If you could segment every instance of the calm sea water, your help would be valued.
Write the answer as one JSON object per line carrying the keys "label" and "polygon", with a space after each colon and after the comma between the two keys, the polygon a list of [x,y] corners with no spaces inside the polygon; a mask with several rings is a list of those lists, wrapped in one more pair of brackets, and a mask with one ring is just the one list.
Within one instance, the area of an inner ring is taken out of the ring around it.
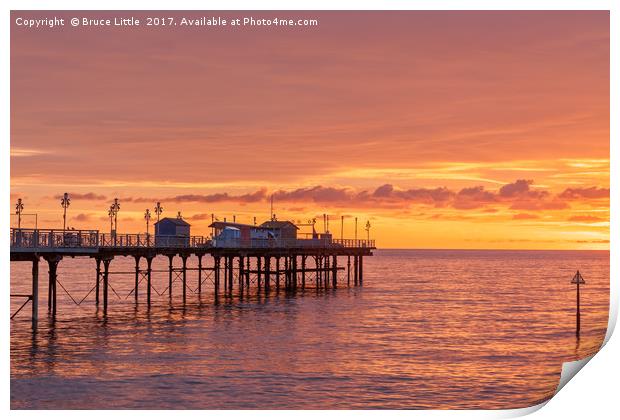
{"label": "calm sea water", "polygon": [[[107,320],[96,308],[92,293],[77,307],[59,287],[57,320],[53,322],[47,317],[45,264],[41,264],[41,317],[36,335],[30,328],[29,307],[11,322],[11,408],[63,408],[260,409],[477,408],[515,408],[533,405],[551,397],[557,387],[562,362],[586,357],[599,349],[606,331],[609,299],[609,253],[592,251],[417,251],[381,250],[364,262],[365,286],[316,291],[311,287],[292,295],[282,292],[258,297],[254,288],[245,297],[222,298],[215,305],[210,282],[205,286],[201,300],[193,292],[183,307],[177,282],[172,302],[154,292],[154,302],[148,311],[142,295],[137,306],[129,294],[133,286],[133,274],[111,275],[111,299]],[[94,285],[94,261],[87,259],[64,259],[59,266],[59,281],[78,302]],[[575,288],[569,282],[578,268],[588,283],[582,288],[582,335],[578,342],[575,337]],[[11,263],[11,293],[30,293],[30,264]],[[111,265],[112,271],[132,271],[134,259],[116,258]],[[160,294],[167,286],[167,273],[155,273],[153,285]],[[154,270],[165,270],[168,260],[155,259]],[[196,272],[189,272],[189,287],[196,289]],[[22,303],[12,299],[13,311]]]}

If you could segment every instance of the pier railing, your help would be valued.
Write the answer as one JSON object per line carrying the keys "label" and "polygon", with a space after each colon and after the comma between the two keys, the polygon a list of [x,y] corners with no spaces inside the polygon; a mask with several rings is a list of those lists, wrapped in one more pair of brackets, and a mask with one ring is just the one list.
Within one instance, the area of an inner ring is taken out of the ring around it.
{"label": "pier railing", "polygon": [[276,238],[266,239],[241,239],[237,238],[221,239],[215,239],[212,241],[213,247],[220,248],[335,248],[374,248],[375,244],[374,240],[365,240],[343,239],[344,240],[322,238],[318,239],[280,239]]}
{"label": "pier railing", "polygon": [[198,247],[207,247],[211,246],[211,241],[207,238],[203,236],[192,236],[188,237],[182,236],[170,236],[143,234],[99,234],[99,246],[104,247],[161,247],[170,248],[189,247],[193,248]]}
{"label": "pier railing", "polygon": [[11,247],[20,248],[31,248],[35,249],[42,248],[94,248],[98,247],[98,231],[94,230],[67,230],[15,229],[11,228]]}
{"label": "pier railing", "polygon": [[161,248],[304,248],[375,248],[375,240],[314,238],[310,239],[242,239],[238,238],[222,239],[212,239],[202,236],[168,236],[144,234],[119,234],[101,233],[97,230],[17,229],[11,227],[11,240],[10,245],[12,250],[37,250],[64,248],[91,250],[95,251],[99,248],[144,248],[148,247]]}

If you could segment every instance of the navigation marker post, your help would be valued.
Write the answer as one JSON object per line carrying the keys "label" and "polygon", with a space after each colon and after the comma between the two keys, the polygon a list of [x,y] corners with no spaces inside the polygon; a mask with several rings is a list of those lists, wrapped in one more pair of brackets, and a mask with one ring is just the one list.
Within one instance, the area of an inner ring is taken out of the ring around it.
{"label": "navigation marker post", "polygon": [[571,284],[576,284],[576,336],[579,337],[580,335],[580,285],[586,283],[582,276],[578,270],[571,281]]}

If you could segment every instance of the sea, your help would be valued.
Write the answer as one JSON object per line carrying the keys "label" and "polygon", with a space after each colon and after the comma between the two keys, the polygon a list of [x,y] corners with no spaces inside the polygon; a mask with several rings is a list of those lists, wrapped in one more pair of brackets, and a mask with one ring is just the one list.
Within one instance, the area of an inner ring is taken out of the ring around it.
{"label": "sea", "polygon": [[[198,294],[197,270],[187,271],[187,302],[182,301],[181,282],[176,275],[171,298],[168,293],[168,259],[159,257],[153,261],[152,304],[146,305],[145,280],[140,281],[138,303],[134,300],[134,258],[117,256],[111,264],[108,316],[95,303],[95,261],[89,258],[64,258],[58,268],[57,316],[53,319],[47,312],[47,263],[40,262],[40,302],[38,327],[32,330],[29,303],[10,322],[10,400],[12,409],[503,409],[528,407],[550,399],[557,389],[563,362],[575,360],[594,354],[602,344],[609,320],[609,251],[415,250],[379,250],[364,259],[364,285],[347,285],[347,270],[340,270],[337,289],[317,289],[309,278],[304,289],[258,291],[255,284],[239,293],[236,282],[232,295],[215,296],[211,275],[203,274],[202,294]],[[11,294],[30,294],[31,262],[11,262]],[[576,286],[570,282],[578,269],[586,282],[580,286],[581,332],[576,336]],[[11,315],[25,302],[24,298],[12,297]],[[188,267],[198,266],[195,257],[188,259]],[[338,262],[346,268],[345,258]]]}

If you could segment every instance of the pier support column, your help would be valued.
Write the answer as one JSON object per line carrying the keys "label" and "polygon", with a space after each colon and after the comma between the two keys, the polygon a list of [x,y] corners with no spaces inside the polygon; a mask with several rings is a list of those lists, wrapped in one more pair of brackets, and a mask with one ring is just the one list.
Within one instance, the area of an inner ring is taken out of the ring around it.
{"label": "pier support column", "polygon": [[138,299],[138,288],[139,280],[140,264],[139,266],[141,256],[135,256],[135,277],[134,294],[134,298],[137,303]]}
{"label": "pier support column", "polygon": [[324,263],[324,269],[323,274],[324,272],[324,279],[323,286],[326,290],[329,286],[329,284],[330,278],[329,280],[330,275],[330,271],[329,267],[330,261],[329,255],[328,255],[323,258]]}
{"label": "pier support column", "polygon": [[351,259],[349,254],[347,257],[347,286],[350,286],[351,263]]}
{"label": "pier support column", "polygon": [[95,302],[97,306],[99,305],[100,297],[100,292],[101,272],[101,260],[100,258],[96,258],[96,283]]}
{"label": "pier support column", "polygon": [[292,255],[291,260],[292,265],[291,269],[292,285],[294,290],[298,289],[297,288],[297,255]]}
{"label": "pier support column", "polygon": [[234,278],[233,274],[234,270],[234,257],[230,255],[228,265],[228,274],[229,290],[229,294],[232,295],[233,291],[233,282]]}
{"label": "pier support column", "polygon": [[332,284],[334,289],[337,288],[338,272],[338,266],[337,255],[333,255],[332,268],[333,269],[332,276]]}
{"label": "pier support column", "polygon": [[152,270],[152,263],[153,257],[146,257],[147,265],[147,306],[150,307],[151,301],[151,292],[152,286],[151,288]]}
{"label": "pier support column", "polygon": [[243,293],[244,285],[244,257],[240,255],[238,262],[238,286],[240,295],[244,294]]}
{"label": "pier support column", "polygon": [[226,295],[228,288],[228,258],[226,255],[224,258],[223,256],[224,262],[224,270],[223,268],[224,276],[223,282],[224,284],[224,291]]}
{"label": "pier support column", "polygon": [[220,257],[218,256],[214,256],[214,294],[217,296],[219,292],[220,272]]}
{"label": "pier support column", "polygon": [[247,264],[246,274],[246,285],[249,291],[250,284],[250,280],[251,272],[250,274],[251,261],[249,255],[246,260]]}
{"label": "pier support column", "polygon": [[320,280],[320,274],[319,265],[320,265],[318,256],[314,256],[315,264],[315,278],[316,276],[315,284],[315,288],[317,291],[318,292]]}
{"label": "pier support column", "polygon": [[62,260],[62,256],[54,255],[47,258],[46,259],[48,263],[48,272],[49,276],[48,281],[48,311],[51,312],[52,316],[56,316],[57,288],[57,269],[58,263]]}
{"label": "pier support column", "polygon": [[182,286],[183,302],[185,305],[186,301],[186,297],[187,271],[187,261],[188,255],[183,254],[185,255],[181,255],[182,263]]}
{"label": "pier support column", "polygon": [[38,321],[38,293],[39,261],[39,257],[40,256],[36,255],[32,262],[32,308],[32,325],[33,329],[36,329]]}
{"label": "pier support column", "polygon": [[104,270],[103,275],[103,313],[105,317],[107,315],[108,297],[109,270],[110,264],[112,260],[111,256],[103,259]]}
{"label": "pier support column", "polygon": [[280,256],[276,257],[276,271],[275,275],[276,289],[278,292],[280,289]]}
{"label": "pier support column", "polygon": [[363,283],[363,257],[361,254],[359,257],[359,285],[361,286]]}
{"label": "pier support column", "polygon": [[261,269],[262,271],[261,257],[259,257],[261,256],[257,257],[257,285],[259,292],[261,288]]}
{"label": "pier support column", "polygon": [[302,269],[302,277],[301,281],[302,289],[303,291],[305,288],[305,284],[306,266],[306,258],[308,258],[304,255],[301,259]]}
{"label": "pier support column", "polygon": [[172,255],[168,255],[169,263],[169,283],[168,288],[169,294],[169,298],[172,299],[172,293],[173,273],[173,262],[174,254],[170,254]]}
{"label": "pier support column", "polygon": [[197,254],[198,262],[198,289],[197,287],[199,297],[201,296],[202,282],[202,261],[203,255],[201,254]]}
{"label": "pier support column", "polygon": [[271,257],[266,255],[265,260],[265,291],[267,294],[270,290],[270,274],[271,267],[270,269]]}
{"label": "pier support column", "polygon": [[354,257],[354,285],[357,286],[358,284],[358,268],[359,266],[358,261],[358,257],[356,254]]}

